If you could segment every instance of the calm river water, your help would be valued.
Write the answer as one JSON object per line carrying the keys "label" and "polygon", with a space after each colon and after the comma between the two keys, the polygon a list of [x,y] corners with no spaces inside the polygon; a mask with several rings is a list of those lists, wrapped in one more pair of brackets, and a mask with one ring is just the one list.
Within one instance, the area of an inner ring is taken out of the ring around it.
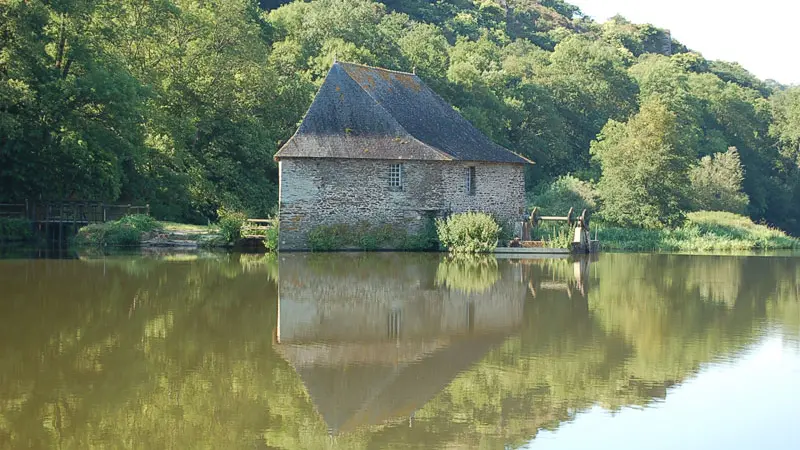
{"label": "calm river water", "polygon": [[433,254],[285,254],[277,258],[260,255],[212,254],[203,256],[123,256],[70,259],[10,259],[0,261],[0,448],[265,449],[381,448],[800,449],[800,257],[603,254],[594,260],[541,259],[537,260],[455,259]]}

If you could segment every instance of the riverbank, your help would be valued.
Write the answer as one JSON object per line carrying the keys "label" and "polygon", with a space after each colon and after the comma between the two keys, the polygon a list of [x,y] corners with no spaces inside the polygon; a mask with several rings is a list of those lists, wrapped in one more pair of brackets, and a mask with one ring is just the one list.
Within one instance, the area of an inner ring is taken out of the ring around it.
{"label": "riverbank", "polygon": [[162,222],[145,215],[133,215],[124,217],[120,220],[85,226],[79,230],[72,243],[79,247],[113,247],[174,248],[192,249],[197,248],[219,248],[256,249],[273,251],[277,246],[277,224],[270,222],[270,226],[265,226],[262,220],[257,226],[240,214],[234,215],[224,215],[217,224],[202,225]]}
{"label": "riverbank", "polygon": [[680,228],[655,230],[623,228],[597,225],[597,232],[603,251],[724,251],[747,250],[775,250],[800,249],[800,239],[792,237],[780,230],[756,223],[744,216],[723,212],[702,211],[688,214],[686,221]]}
{"label": "riverbank", "polygon": [[81,228],[74,239],[74,244],[80,247],[137,247],[150,248],[169,247],[173,248],[226,247],[229,243],[220,236],[217,229],[211,226],[165,222],[158,221],[149,216],[139,215],[131,215],[118,220],[99,224],[92,224]]}

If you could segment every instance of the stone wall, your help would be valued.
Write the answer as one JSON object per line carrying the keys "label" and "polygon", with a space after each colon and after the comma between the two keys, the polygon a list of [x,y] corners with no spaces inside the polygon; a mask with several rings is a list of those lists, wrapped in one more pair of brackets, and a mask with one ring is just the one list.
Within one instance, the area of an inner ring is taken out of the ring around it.
{"label": "stone wall", "polygon": [[343,254],[283,254],[279,261],[279,334],[281,343],[348,343],[373,344],[395,340],[433,343],[446,341],[448,337],[470,334],[510,333],[521,324],[528,287],[523,281],[522,267],[505,261],[483,265],[479,273],[464,273],[461,278],[471,275],[491,281],[485,285],[466,290],[454,286],[439,275],[446,273],[453,276],[453,269],[441,270],[452,261],[441,254],[347,253]]}
{"label": "stone wall", "polygon": [[[377,224],[391,224],[403,227],[413,234],[423,225],[427,214],[440,215],[468,211],[483,211],[495,214],[501,220],[514,220],[525,203],[524,190],[524,165],[452,161],[403,161],[403,190],[389,187],[389,166],[402,161],[310,158],[285,158],[280,160],[280,250],[302,250],[308,248],[307,232],[320,225],[366,222]],[[465,171],[470,165],[476,168],[475,193],[467,193]]]}

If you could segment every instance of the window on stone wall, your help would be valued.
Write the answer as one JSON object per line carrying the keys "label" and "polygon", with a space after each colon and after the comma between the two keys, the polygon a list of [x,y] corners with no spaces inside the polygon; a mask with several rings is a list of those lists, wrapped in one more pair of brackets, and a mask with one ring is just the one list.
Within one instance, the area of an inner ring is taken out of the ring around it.
{"label": "window on stone wall", "polygon": [[476,167],[472,166],[465,169],[465,183],[466,193],[469,195],[475,195],[476,175]]}
{"label": "window on stone wall", "polygon": [[389,174],[389,187],[398,190],[403,190],[404,181],[403,164],[401,163],[399,164],[391,164]]}

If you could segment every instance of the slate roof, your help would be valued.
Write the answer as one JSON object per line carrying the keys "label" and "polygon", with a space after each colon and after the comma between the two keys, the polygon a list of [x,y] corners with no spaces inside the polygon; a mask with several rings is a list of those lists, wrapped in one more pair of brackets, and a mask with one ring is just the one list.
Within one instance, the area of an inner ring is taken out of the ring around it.
{"label": "slate roof", "polygon": [[454,160],[526,164],[530,161],[494,143],[464,118],[414,74],[335,61],[296,134],[275,155],[276,160],[288,157],[420,160]]}
{"label": "slate roof", "polygon": [[[500,332],[491,334],[465,335],[443,348],[424,356],[420,360],[393,365],[379,363],[354,365],[331,365],[309,364],[301,360],[295,360],[297,352],[281,352],[282,344],[277,344],[278,350],[294,368],[300,377],[313,403],[330,430],[336,433],[352,431],[360,427],[382,424],[391,419],[407,417],[415,411],[421,408],[447,386],[460,374],[478,363],[492,350],[503,344],[510,333]],[[332,344],[330,351],[335,352],[337,347]]]}

